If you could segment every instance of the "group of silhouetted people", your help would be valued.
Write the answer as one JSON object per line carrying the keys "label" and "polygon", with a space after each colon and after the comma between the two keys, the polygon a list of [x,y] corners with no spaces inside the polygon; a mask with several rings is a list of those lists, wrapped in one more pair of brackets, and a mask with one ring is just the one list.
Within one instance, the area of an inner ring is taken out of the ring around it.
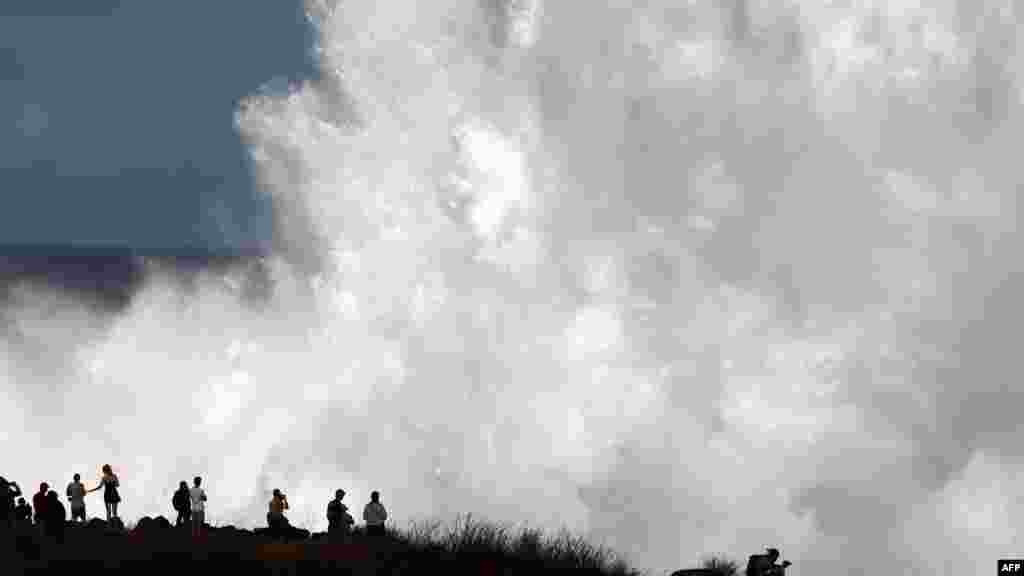
{"label": "group of silhouetted people", "polygon": [[[0,477],[0,529],[23,528],[35,524],[45,533],[59,540],[63,539],[68,510],[46,482],[42,482],[37,493],[32,496],[31,505],[27,503],[18,484]],[[121,498],[119,491],[120,482],[108,463],[101,468],[101,476],[96,487],[89,489],[82,483],[80,474],[75,473],[65,492],[71,515],[71,521],[85,523],[87,519],[85,496],[92,492],[103,490],[107,521],[119,523],[118,508]],[[175,524],[180,528],[190,524],[193,535],[200,535],[205,526],[206,493],[202,486],[202,477],[195,476],[192,488],[183,480],[172,496],[172,505],[177,514]],[[286,495],[274,488],[267,515],[267,532],[276,536],[307,536],[310,532],[292,527],[284,513],[290,508]],[[328,536],[343,536],[351,533],[355,520],[343,502],[345,491],[339,488],[327,506]],[[388,516],[377,491],[372,491],[370,502],[364,508],[363,514],[367,535],[383,535],[385,522]]]}
{"label": "group of silhouetted people", "polygon": [[[285,514],[289,507],[287,496],[278,489],[274,489],[268,506],[267,521],[269,533],[276,536],[303,535],[306,531],[292,527]],[[328,522],[328,537],[344,537],[350,534],[355,522],[346,505],[342,501],[346,493],[341,488],[335,491],[335,497],[328,502],[326,514]],[[376,536],[385,534],[384,526],[387,516],[387,512],[380,500],[380,493],[374,490],[371,494],[371,500],[364,508],[363,518],[366,524],[366,535]]]}
{"label": "group of silhouetted people", "polygon": [[[26,502],[19,484],[0,477],[0,530],[23,529],[35,524],[42,533],[59,542],[63,541],[67,515],[67,509],[46,482],[42,482],[30,505]],[[65,492],[71,511],[71,521],[87,522],[85,495],[103,489],[107,520],[121,522],[116,512],[121,499],[119,492],[119,480],[109,464],[101,467],[101,477],[96,487],[88,489],[82,484],[80,475],[75,473]],[[205,526],[206,491],[201,487],[202,477],[195,476],[191,488],[183,480],[172,496],[172,505],[177,514],[175,525],[180,527],[190,524],[193,536],[200,535]],[[291,526],[285,514],[289,507],[286,495],[274,488],[266,517],[269,535],[280,537],[308,536],[309,532]],[[356,522],[342,501],[346,493],[338,488],[326,508],[329,537],[347,537]],[[786,568],[792,564],[788,560],[778,564],[780,553],[776,548],[768,548],[765,554],[756,554],[749,557],[744,576],[784,576]],[[366,534],[370,536],[383,536],[388,515],[377,491],[372,491],[370,501],[363,509],[363,519],[366,524]]]}
{"label": "group of silhouetted people", "polygon": [[202,480],[199,475],[193,478],[193,485],[190,489],[185,481],[180,482],[178,490],[173,494],[172,505],[177,514],[175,526],[182,527],[190,524],[193,536],[200,536],[205,526],[205,504],[207,500],[206,492],[201,486]]}
{"label": "group of silhouetted people", "polygon": [[[46,534],[59,540],[63,539],[68,510],[60,500],[56,491],[52,490],[47,482],[40,483],[39,491],[32,496],[31,505],[26,502],[21,489],[17,483],[0,477],[0,528],[5,529],[23,528],[35,524]],[[69,503],[72,521],[86,522],[85,496],[89,493],[103,489],[108,522],[117,518],[117,504],[121,501],[118,491],[119,481],[109,465],[104,465],[101,470],[102,475],[96,488],[88,489],[81,483],[81,476],[77,473],[73,475],[73,480],[67,485],[65,493]]]}
{"label": "group of silhouetted people", "polygon": [[[172,505],[177,514],[175,524],[180,527],[190,523],[193,535],[200,535],[205,524],[205,504],[207,496],[201,485],[202,479],[197,475],[193,480],[193,485],[190,489],[185,481],[180,482],[179,487],[172,496]],[[266,517],[268,533],[273,536],[283,537],[308,536],[308,531],[293,527],[285,514],[290,506],[286,495],[279,489],[273,489]],[[345,495],[345,490],[339,489],[335,491],[335,497],[327,504],[328,536],[344,536],[350,533],[355,522],[347,507],[342,501]],[[372,491],[371,500],[364,509],[364,517],[369,535],[384,535],[384,525],[387,518],[387,512],[380,500],[379,492]]]}

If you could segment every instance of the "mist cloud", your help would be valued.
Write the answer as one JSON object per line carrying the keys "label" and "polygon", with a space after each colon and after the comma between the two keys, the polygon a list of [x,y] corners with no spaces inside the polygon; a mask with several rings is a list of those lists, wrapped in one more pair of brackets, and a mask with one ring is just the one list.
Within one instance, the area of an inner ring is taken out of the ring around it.
{"label": "mist cloud", "polygon": [[773,544],[794,562],[793,573],[859,573],[870,565],[892,573],[979,573],[1020,549],[1016,478],[1020,468],[1013,345],[1020,319],[1015,150],[1021,121],[1020,32],[1012,2],[862,3],[855,6],[809,2],[447,2],[312,2],[309,9],[320,36],[321,79],[284,92],[253,93],[236,118],[278,216],[278,247],[265,263],[272,297],[257,305],[238,294],[246,282],[210,272],[189,293],[156,270],[128,309],[114,316],[85,312],[63,296],[28,293],[5,311],[27,340],[5,336],[4,445],[12,447],[11,475],[27,484],[95,471],[108,460],[123,474],[125,516],[165,513],[175,483],[198,473],[208,479],[213,522],[259,523],[273,486],[291,495],[294,521],[323,529],[322,506],[339,485],[358,503],[378,488],[396,521],[473,512],[495,519],[585,530],[647,569],[677,568],[715,551],[741,556]]}

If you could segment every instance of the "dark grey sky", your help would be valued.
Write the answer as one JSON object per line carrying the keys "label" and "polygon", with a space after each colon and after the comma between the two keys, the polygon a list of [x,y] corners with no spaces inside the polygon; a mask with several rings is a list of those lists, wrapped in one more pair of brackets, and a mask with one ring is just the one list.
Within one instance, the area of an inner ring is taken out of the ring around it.
{"label": "dark grey sky", "polygon": [[245,246],[270,238],[270,206],[257,194],[243,146],[234,127],[233,113],[238,101],[273,79],[301,79],[315,74],[311,50],[314,34],[306,21],[301,2],[234,0],[152,0],[73,2],[7,0],[0,7],[0,247],[16,244],[102,244],[141,248],[201,247],[217,250]]}

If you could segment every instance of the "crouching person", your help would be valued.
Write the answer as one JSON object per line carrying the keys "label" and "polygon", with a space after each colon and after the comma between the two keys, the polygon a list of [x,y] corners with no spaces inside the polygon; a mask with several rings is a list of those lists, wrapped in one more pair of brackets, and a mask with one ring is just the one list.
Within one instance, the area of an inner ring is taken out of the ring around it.
{"label": "crouching person", "polygon": [[746,576],[784,576],[786,568],[791,565],[791,562],[785,561],[780,564],[776,563],[780,555],[779,551],[774,548],[768,548],[765,554],[756,554],[749,557],[748,564],[746,570]]}

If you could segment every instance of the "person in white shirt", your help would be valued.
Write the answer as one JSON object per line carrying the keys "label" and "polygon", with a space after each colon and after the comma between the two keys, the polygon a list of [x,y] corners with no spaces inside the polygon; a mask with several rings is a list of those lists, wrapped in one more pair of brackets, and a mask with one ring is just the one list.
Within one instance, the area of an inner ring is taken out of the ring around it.
{"label": "person in white shirt", "polygon": [[384,525],[387,518],[387,513],[383,505],[379,500],[379,492],[373,491],[371,494],[371,501],[365,506],[363,516],[367,526],[367,535],[384,535]]}
{"label": "person in white shirt", "polygon": [[66,495],[70,503],[71,517],[72,523],[78,518],[83,524],[86,520],[86,511],[84,497],[86,493],[86,488],[81,482],[81,475],[76,473],[73,477],[73,482],[69,483],[66,489]]}
{"label": "person in white shirt", "polygon": [[204,490],[200,487],[201,483],[201,477],[197,476],[194,479],[194,485],[189,491],[191,506],[192,532],[193,536],[199,536],[204,526],[205,518],[205,504],[207,496]]}

